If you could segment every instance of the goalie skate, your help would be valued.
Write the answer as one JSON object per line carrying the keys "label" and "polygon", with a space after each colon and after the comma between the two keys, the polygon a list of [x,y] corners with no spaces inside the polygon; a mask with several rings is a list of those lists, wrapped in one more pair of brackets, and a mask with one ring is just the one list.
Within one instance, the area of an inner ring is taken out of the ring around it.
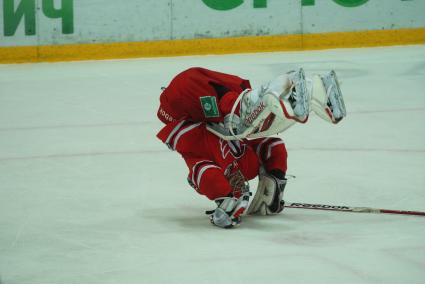
{"label": "goalie skate", "polygon": [[310,110],[310,93],[307,88],[307,84],[306,82],[304,70],[302,68],[297,71],[293,71],[289,74],[289,78],[292,83],[291,91],[286,97],[290,104],[292,109],[295,116],[300,122],[304,122],[307,120]]}
{"label": "goalie skate", "polygon": [[346,115],[346,110],[344,101],[338,80],[335,71],[332,70],[331,72],[323,76],[319,75],[315,75],[313,79],[313,88],[312,101],[311,105],[312,109],[318,116],[327,121],[335,124],[341,121]]}

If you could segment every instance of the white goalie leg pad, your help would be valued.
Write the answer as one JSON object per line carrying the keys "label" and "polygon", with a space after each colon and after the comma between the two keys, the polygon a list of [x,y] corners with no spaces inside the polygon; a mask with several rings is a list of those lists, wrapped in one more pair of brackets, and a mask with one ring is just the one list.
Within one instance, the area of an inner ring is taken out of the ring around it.
{"label": "white goalie leg pad", "polygon": [[269,123],[267,119],[263,121],[260,125],[259,130],[258,132],[254,132],[248,135],[247,138],[249,139],[253,139],[266,137],[274,135],[276,135],[283,132],[290,127],[296,123],[296,121],[294,120],[287,119],[283,119],[277,116],[274,117],[272,117],[272,121],[270,122]]}
{"label": "white goalie leg pad", "polygon": [[279,98],[279,100],[270,100],[268,103],[269,110],[273,113],[274,116],[263,121],[261,121],[259,126],[256,131],[248,135],[247,138],[259,138],[278,134],[284,131],[296,123],[306,123],[308,119],[310,111],[311,91],[307,86],[307,82],[302,68],[297,71],[293,71],[281,76],[270,82],[268,86],[269,90],[272,90],[273,95]]}
{"label": "white goalie leg pad", "polygon": [[260,131],[263,123],[275,113],[280,114],[279,100],[279,96],[275,94],[272,90],[252,90],[251,92],[247,93],[241,101],[240,114],[241,121],[240,126],[240,132],[244,134],[245,137],[252,133]]}
{"label": "white goalie leg pad", "polygon": [[[233,107],[232,111],[225,118],[223,124],[207,124],[207,129],[224,140],[239,140],[249,138],[251,134],[258,133],[269,128],[275,117],[279,116],[279,117],[283,116],[278,95],[270,91],[265,91],[259,89],[246,92],[241,94]],[[235,114],[236,108],[239,102],[241,103],[240,112],[240,117]],[[268,135],[275,134],[281,132],[279,130]],[[262,135],[258,137],[265,137]]]}
{"label": "white goalie leg pad", "polygon": [[[216,124],[218,123],[207,123],[207,130],[224,140],[239,140],[247,138],[249,139],[253,139],[271,136],[281,133],[296,123],[296,120],[283,118],[283,114],[276,115],[275,113],[282,113],[282,108],[278,101],[269,102],[268,109],[264,110],[250,126],[246,126],[240,123],[240,119],[237,115],[234,114],[232,119],[231,113],[224,118],[224,123]],[[235,121],[239,122],[239,126],[235,128]],[[271,109],[274,109],[272,113]]]}
{"label": "white goalie leg pad", "polygon": [[284,204],[283,199],[283,195],[286,184],[286,179],[282,180],[277,179],[277,178],[267,174],[260,174],[259,181],[257,191],[247,211],[247,215],[272,215],[280,213],[283,209]]}
{"label": "white goalie leg pad", "polygon": [[[274,195],[274,182],[272,178],[268,176],[260,176],[257,190],[247,211],[248,215],[258,214],[259,215],[267,215],[267,204],[270,204]],[[269,191],[273,191],[272,194],[269,194]]]}
{"label": "white goalie leg pad", "polygon": [[[251,90],[246,90],[240,94],[238,98],[235,102],[231,111],[225,118],[223,124],[208,124],[207,129],[223,139],[228,140],[265,137],[283,132],[288,128],[297,122],[301,123],[305,123],[308,119],[310,111],[311,89],[307,89],[307,83],[303,69],[296,71],[292,71],[278,77],[273,80],[262,85],[258,88]],[[240,104],[240,117],[235,114],[236,109]]]}
{"label": "white goalie leg pad", "polygon": [[311,107],[314,112],[320,117],[326,121],[335,124],[341,121],[346,115],[346,110],[344,100],[340,88],[336,74],[333,70],[331,72],[323,76],[319,75],[315,75],[313,78],[313,90],[312,94]]}

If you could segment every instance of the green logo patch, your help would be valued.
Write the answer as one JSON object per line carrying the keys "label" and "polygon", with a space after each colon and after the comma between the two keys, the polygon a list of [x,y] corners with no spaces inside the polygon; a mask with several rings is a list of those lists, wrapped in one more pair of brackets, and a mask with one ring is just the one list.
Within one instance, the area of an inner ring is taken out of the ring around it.
{"label": "green logo patch", "polygon": [[203,96],[205,97],[200,97],[200,99],[203,111],[206,118],[217,117],[219,117],[220,116],[216,99],[216,97],[212,96]]}

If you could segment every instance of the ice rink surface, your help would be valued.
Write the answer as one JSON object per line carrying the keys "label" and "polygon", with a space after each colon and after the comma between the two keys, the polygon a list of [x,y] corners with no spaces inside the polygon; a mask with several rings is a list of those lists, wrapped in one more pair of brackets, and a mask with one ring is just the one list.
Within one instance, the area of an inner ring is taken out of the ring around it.
{"label": "ice rink surface", "polygon": [[282,215],[270,217],[246,217],[239,229],[223,230],[211,225],[203,211],[216,207],[212,202],[194,192],[186,182],[187,169],[182,159],[154,137],[162,125],[156,118],[160,86],[166,86],[175,74],[189,67],[200,66],[249,78],[254,87],[286,71],[303,67],[308,75],[335,69],[340,78],[348,112],[348,117],[337,126],[328,124],[312,114],[308,124],[294,126],[281,135],[289,151],[289,173],[297,176],[286,188],[286,201],[425,211],[425,45],[400,47],[254,54],[39,64],[0,65],[0,283],[5,284],[89,283],[97,284],[116,283],[242,283],[425,283],[425,217],[382,214],[368,214],[286,209]]}

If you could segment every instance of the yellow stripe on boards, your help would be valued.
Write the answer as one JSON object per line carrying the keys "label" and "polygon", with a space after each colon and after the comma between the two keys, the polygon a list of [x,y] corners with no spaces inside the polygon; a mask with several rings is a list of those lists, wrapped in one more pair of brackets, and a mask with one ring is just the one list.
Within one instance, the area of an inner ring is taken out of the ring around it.
{"label": "yellow stripe on boards", "polygon": [[150,57],[158,57],[192,55],[222,54],[264,52],[309,50],[339,48],[366,47],[414,44],[425,44],[425,27],[415,29],[379,30],[348,32],[340,32],[313,34],[295,35],[255,36],[231,38],[174,40],[142,42],[112,43],[56,45],[44,46],[0,47],[0,63],[48,62],[127,58]]}
{"label": "yellow stripe on boards", "polygon": [[419,28],[417,29],[389,30],[375,30],[355,32],[340,32],[316,34],[307,34],[303,36],[303,41],[304,49],[317,49],[340,48],[367,47],[399,45],[416,44],[425,44],[425,28]]}

